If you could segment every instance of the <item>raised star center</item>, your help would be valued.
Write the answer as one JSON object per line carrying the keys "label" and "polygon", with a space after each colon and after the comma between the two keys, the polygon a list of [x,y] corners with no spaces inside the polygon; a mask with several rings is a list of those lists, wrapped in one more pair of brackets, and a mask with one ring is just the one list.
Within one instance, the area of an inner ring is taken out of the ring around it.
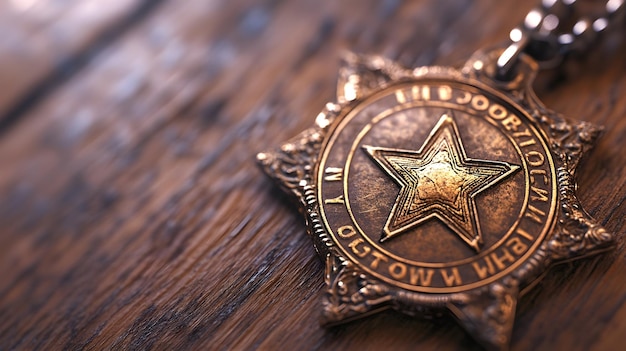
{"label": "raised star center", "polygon": [[442,222],[472,248],[479,252],[482,241],[482,235],[474,199],[477,194],[493,186],[519,169],[519,166],[500,161],[471,159],[467,157],[458,129],[450,111],[442,116],[419,151],[393,149],[380,147],[364,146],[365,150],[386,174],[394,179],[401,188],[383,230],[381,242],[405,232],[432,218],[437,218]]}
{"label": "raised star center", "polygon": [[475,176],[462,170],[456,169],[452,166],[448,150],[440,150],[434,157],[432,162],[421,167],[413,168],[409,168],[409,171],[413,172],[417,182],[412,182],[411,186],[416,186],[416,194],[412,204],[412,209],[416,209],[421,204],[427,201],[434,201],[438,200],[446,202],[455,207],[459,207],[460,194],[458,190],[466,183]]}

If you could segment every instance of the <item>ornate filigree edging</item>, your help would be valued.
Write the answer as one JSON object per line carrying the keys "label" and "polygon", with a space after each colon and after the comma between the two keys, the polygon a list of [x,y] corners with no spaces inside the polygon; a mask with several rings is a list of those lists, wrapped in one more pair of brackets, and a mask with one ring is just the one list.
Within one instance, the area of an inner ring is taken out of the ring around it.
{"label": "ornate filigree edging", "polygon": [[326,270],[325,279],[327,287],[322,303],[323,309],[322,324],[332,325],[349,321],[373,313],[390,308],[412,316],[432,316],[445,309],[450,311],[461,321],[462,325],[484,344],[497,349],[509,343],[514,319],[516,303],[519,292],[518,280],[514,278],[507,278],[484,287],[461,293],[451,294],[429,294],[413,292],[391,286],[371,277],[340,255],[335,249],[331,249],[326,257]]}
{"label": "ornate filigree edging", "polygon": [[271,176],[284,191],[295,196],[295,198],[301,201],[301,205],[304,205],[304,187],[309,184],[312,184],[313,168],[320,149],[324,134],[324,130],[320,128],[310,128],[281,146],[279,150],[268,152],[259,153],[256,158],[267,174]]}
{"label": "ornate filigree edging", "polygon": [[388,293],[387,286],[366,274],[353,264],[342,257],[335,249],[331,249],[326,256],[326,267],[325,280],[327,287],[322,304],[323,308],[322,323],[329,325],[345,322],[389,307],[393,297]]}
{"label": "ornate filigree edging", "polygon": [[615,236],[608,232],[585,212],[576,195],[575,174],[580,161],[593,146],[603,129],[588,122],[572,122],[557,113],[546,108],[534,93],[531,86],[537,70],[536,64],[529,58],[522,56],[516,68],[518,75],[508,82],[499,82],[491,79],[490,67],[495,67],[495,61],[501,53],[501,49],[487,52],[476,52],[462,70],[468,77],[497,86],[511,98],[524,108],[546,135],[556,162],[559,203],[559,208],[553,234],[542,248],[546,252],[537,252],[539,258],[548,252],[550,264],[591,255],[610,249],[615,243]]}
{"label": "ornate filigree edging", "polygon": [[392,61],[380,56],[370,55],[359,55],[349,52],[345,52],[342,58],[342,64],[339,73],[337,87],[337,99],[339,103],[354,101],[367,95],[371,92],[386,87],[389,83],[410,77],[410,73],[403,67]]}
{"label": "ornate filigree edging", "polygon": [[555,262],[586,256],[605,251],[615,244],[614,235],[608,232],[585,212],[576,194],[575,174],[579,163],[586,153],[592,148],[602,129],[587,122],[572,123],[554,112],[547,109],[533,97],[529,97],[527,104],[535,107],[533,116],[548,134],[551,145],[557,164],[557,177],[559,198],[560,204],[558,218],[553,236],[548,240],[548,247]]}

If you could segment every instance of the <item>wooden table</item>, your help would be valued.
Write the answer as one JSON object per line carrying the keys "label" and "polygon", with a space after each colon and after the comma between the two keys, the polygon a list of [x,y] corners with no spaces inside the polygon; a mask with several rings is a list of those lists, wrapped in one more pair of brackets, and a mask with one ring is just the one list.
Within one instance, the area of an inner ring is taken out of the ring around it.
{"label": "wooden table", "polygon": [[[0,350],[111,349],[268,349],[272,350],[343,349],[452,350],[481,348],[450,318],[423,320],[388,312],[326,331],[318,325],[323,266],[306,234],[302,217],[254,163],[255,153],[275,146],[309,126],[325,102],[332,99],[341,50],[383,54],[408,66],[435,64],[458,65],[476,49],[502,43],[511,27],[519,22],[536,1],[508,3],[497,1],[306,0],[66,1],[16,0],[0,3],[0,177]],[[610,253],[557,267],[519,303],[512,344],[512,350],[616,350],[626,342],[626,262],[623,237],[626,209],[626,47],[618,36],[561,76],[536,85],[540,96],[550,107],[572,118],[606,125],[606,132],[580,172],[580,196],[590,213],[618,237],[618,247]]]}

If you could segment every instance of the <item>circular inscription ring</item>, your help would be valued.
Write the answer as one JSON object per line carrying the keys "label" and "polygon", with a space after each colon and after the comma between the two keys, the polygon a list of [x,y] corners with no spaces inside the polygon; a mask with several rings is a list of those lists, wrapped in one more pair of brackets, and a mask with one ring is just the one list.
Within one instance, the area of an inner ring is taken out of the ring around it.
{"label": "circular inscription ring", "polygon": [[469,82],[441,79],[423,79],[391,86],[365,99],[351,109],[334,128],[324,146],[317,172],[317,189],[321,215],[327,231],[344,255],[356,265],[373,276],[398,287],[419,292],[452,293],[479,287],[505,276],[518,267],[537,249],[552,226],[557,201],[555,167],[544,136],[532,124],[529,116],[518,105],[492,89]]}

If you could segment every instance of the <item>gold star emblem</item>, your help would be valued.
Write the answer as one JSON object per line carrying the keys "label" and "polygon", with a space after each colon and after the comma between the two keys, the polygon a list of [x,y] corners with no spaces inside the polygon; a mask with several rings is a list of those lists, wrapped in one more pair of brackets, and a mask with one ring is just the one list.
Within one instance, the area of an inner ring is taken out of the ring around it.
{"label": "gold star emblem", "polygon": [[450,112],[442,116],[422,146],[418,151],[402,150],[380,147],[364,146],[365,150],[380,167],[386,173],[401,187],[399,193],[384,227],[381,242],[407,231],[432,218],[438,218],[472,248],[479,252],[482,241],[482,236],[474,199],[479,193],[489,188],[518,170],[520,166],[498,161],[471,159],[467,157],[458,129]]}

